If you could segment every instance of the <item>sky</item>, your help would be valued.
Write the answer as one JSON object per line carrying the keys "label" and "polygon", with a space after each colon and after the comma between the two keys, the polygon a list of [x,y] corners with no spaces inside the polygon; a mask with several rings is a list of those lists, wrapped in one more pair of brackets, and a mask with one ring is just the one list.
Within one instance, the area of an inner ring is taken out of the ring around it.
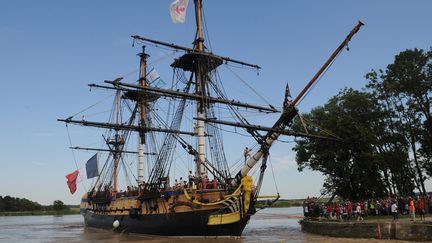
{"label": "sky", "polygon": [[[0,141],[0,194],[26,198],[47,205],[58,199],[68,204],[78,204],[79,199],[86,189],[86,184],[78,185],[78,191],[70,196],[66,183],[65,175],[85,163],[91,154],[70,153],[67,129],[56,119],[67,117],[108,96],[106,92],[89,91],[87,84],[111,80],[124,75],[129,83],[137,80],[139,44],[132,47],[131,35],[137,34],[151,38],[186,46],[190,46],[195,32],[192,0],[190,2],[185,24],[172,24],[168,10],[171,0],[124,1],[101,0],[95,1],[68,1],[46,0],[36,1],[8,0],[0,2],[0,105],[1,112],[0,129],[2,137]],[[248,83],[272,104],[280,106],[283,100],[285,84],[289,83],[293,95],[297,94],[360,19],[366,23],[349,44],[350,50],[342,53],[318,84],[298,106],[301,112],[308,112],[311,108],[321,105],[345,87],[360,89],[366,84],[364,75],[372,69],[384,68],[393,61],[396,54],[407,49],[416,48],[428,49],[432,46],[431,17],[432,2],[427,0],[409,1],[385,0],[343,1],[331,0],[327,1],[309,0],[287,1],[203,0],[204,15],[209,37],[205,43],[214,53],[257,64],[262,67],[258,76],[255,71],[234,68]],[[307,196],[319,196],[324,177],[319,173],[311,171],[298,172],[291,143],[277,143],[271,150],[275,181],[283,198],[303,198]],[[149,47],[150,60],[164,79],[171,79],[170,69],[161,65],[169,62],[169,51]],[[226,87],[233,95],[257,103],[263,102],[250,92],[246,93],[238,80],[234,81],[233,76],[226,75]],[[75,127],[71,134],[73,145],[90,134]],[[270,185],[274,182],[270,174],[262,194],[275,192]],[[269,126],[269,118],[261,118],[257,121]],[[237,149],[241,153],[245,145],[241,144]],[[156,63],[159,58],[165,58],[164,62]]]}

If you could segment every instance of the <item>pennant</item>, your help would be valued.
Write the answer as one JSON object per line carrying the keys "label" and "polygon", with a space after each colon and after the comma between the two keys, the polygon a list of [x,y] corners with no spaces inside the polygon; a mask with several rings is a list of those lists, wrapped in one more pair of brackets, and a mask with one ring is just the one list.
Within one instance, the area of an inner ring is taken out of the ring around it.
{"label": "pennant", "polygon": [[147,76],[147,80],[150,84],[154,84],[155,87],[159,88],[165,86],[166,84],[161,78],[159,74],[156,70],[155,68],[152,68],[148,74],[145,76]]}
{"label": "pennant", "polygon": [[166,83],[161,79],[159,79],[155,85],[155,87],[160,88],[166,85]]}
{"label": "pennant", "polygon": [[77,188],[76,184],[78,175],[79,174],[79,170],[75,170],[75,171],[67,175],[66,176],[67,180],[67,184],[72,195],[73,194],[74,194]]}
{"label": "pennant", "polygon": [[155,81],[160,78],[160,77],[159,73],[154,69],[156,68],[152,68],[148,74],[145,76],[147,76],[147,80],[149,83],[153,83]]}
{"label": "pennant", "polygon": [[186,13],[188,2],[188,0],[174,0],[171,4],[169,9],[170,11],[170,15],[173,22],[174,23],[184,23],[185,21]]}
{"label": "pennant", "polygon": [[285,93],[284,104],[283,102],[284,108],[288,107],[288,106],[292,101],[292,99],[290,89],[288,83],[286,85]]}

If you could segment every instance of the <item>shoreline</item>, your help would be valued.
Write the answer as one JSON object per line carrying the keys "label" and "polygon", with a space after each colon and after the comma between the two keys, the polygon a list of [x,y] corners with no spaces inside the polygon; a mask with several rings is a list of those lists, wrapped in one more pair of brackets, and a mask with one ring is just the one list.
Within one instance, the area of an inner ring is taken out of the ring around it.
{"label": "shoreline", "polygon": [[55,216],[68,215],[72,215],[79,214],[79,211],[71,209],[72,210],[60,211],[56,211],[52,210],[46,211],[20,211],[4,212],[0,212],[0,216]]}

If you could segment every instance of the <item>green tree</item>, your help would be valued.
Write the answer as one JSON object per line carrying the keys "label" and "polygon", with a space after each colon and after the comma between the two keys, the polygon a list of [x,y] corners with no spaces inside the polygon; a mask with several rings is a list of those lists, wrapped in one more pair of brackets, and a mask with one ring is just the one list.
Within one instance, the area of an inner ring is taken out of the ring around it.
{"label": "green tree", "polygon": [[426,52],[420,49],[414,49],[402,52],[397,55],[394,62],[387,66],[386,70],[373,71],[365,76],[369,81],[368,88],[377,95],[383,106],[396,115],[393,119],[387,121],[393,123],[400,134],[404,135],[404,139],[409,145],[410,164],[409,168],[412,178],[420,192],[426,194],[424,183],[426,179],[425,172],[430,175],[432,174],[432,167],[430,161],[432,154],[432,124],[430,106],[431,100],[432,78],[432,51]]}
{"label": "green tree", "polygon": [[[311,133],[323,135],[332,134],[344,139],[344,143],[339,143],[305,138],[298,141],[294,149],[296,153],[296,160],[300,170],[308,168],[322,172],[326,177],[324,188],[344,198],[355,200],[373,197],[380,197],[388,194],[382,174],[381,162],[376,155],[377,133],[383,133],[382,125],[380,121],[383,115],[382,111],[373,96],[368,93],[347,89],[330,99],[323,107],[316,107],[308,114],[302,116],[315,126],[307,126]],[[295,121],[294,129],[300,129],[299,121]]]}
{"label": "green tree", "polygon": [[405,129],[406,127],[403,122],[403,113],[404,109],[400,106],[400,102],[398,98],[391,94],[385,87],[379,76],[383,74],[383,70],[379,70],[379,74],[375,70],[369,73],[365,76],[369,81],[367,87],[369,91],[379,103],[384,114],[382,118],[382,123],[386,132],[377,137],[379,142],[376,146],[380,156],[385,164],[386,169],[383,170],[387,185],[389,188],[391,196],[396,194],[405,195],[411,194],[414,188],[414,181],[415,173],[410,163],[409,156],[409,143]]}
{"label": "green tree", "polygon": [[[423,182],[427,179],[426,175],[432,176],[432,117],[431,113],[432,67],[432,51],[426,52],[420,49],[405,50],[396,56],[394,62],[384,70],[372,71],[365,76],[368,81],[365,91],[360,92],[350,89],[346,89],[331,99],[324,106],[315,108],[308,114],[303,116],[322,129],[317,129],[309,125],[307,129],[316,134],[325,135],[332,134],[344,139],[346,143],[335,143],[327,141],[304,139],[298,140],[294,150],[297,151],[296,159],[300,170],[307,168],[320,171],[326,176],[324,187],[342,197],[356,199],[386,195],[411,195],[416,187],[423,194],[427,193]],[[294,122],[294,129],[301,129],[302,126],[298,120]]]}
{"label": "green tree", "polygon": [[53,210],[58,211],[62,211],[67,209],[69,208],[65,205],[64,204],[61,200],[55,200],[53,203]]}
{"label": "green tree", "polygon": [[4,212],[5,210],[5,205],[3,199],[2,195],[1,197],[0,195],[0,212]]}

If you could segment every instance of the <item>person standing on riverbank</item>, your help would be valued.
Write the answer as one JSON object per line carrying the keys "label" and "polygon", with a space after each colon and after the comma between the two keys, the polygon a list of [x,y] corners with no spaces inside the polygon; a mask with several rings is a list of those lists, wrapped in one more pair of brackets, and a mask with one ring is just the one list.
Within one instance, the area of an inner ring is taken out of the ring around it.
{"label": "person standing on riverbank", "polygon": [[415,207],[413,198],[410,197],[409,202],[409,212],[411,217],[411,221],[414,221],[415,223]]}
{"label": "person standing on riverbank", "polygon": [[391,211],[393,216],[393,220],[396,221],[398,216],[398,207],[396,203],[396,201],[393,201],[392,205],[391,206]]}
{"label": "person standing on riverbank", "polygon": [[347,207],[347,216],[348,218],[346,219],[351,220],[352,218],[352,211],[353,213],[352,203],[349,201],[348,200]]}
{"label": "person standing on riverbank", "polygon": [[338,202],[335,207],[336,217],[336,219],[342,221],[341,212],[341,206]]}
{"label": "person standing on riverbank", "polygon": [[361,206],[360,203],[357,203],[356,211],[357,217],[357,221],[361,221],[359,220],[363,221],[362,212]]}
{"label": "person standing on riverbank", "polygon": [[417,203],[418,212],[419,212],[421,219],[421,221],[425,221],[425,199],[422,197],[421,196]]}

